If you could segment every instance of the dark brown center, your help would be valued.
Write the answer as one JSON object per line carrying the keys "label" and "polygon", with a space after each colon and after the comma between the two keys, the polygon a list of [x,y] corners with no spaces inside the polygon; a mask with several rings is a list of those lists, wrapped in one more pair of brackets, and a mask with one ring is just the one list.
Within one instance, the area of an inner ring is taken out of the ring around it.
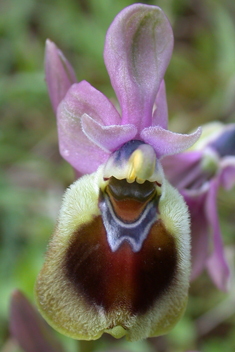
{"label": "dark brown center", "polygon": [[78,295],[82,295],[90,305],[97,305],[103,307],[106,312],[123,308],[128,310],[132,314],[145,313],[162,296],[172,283],[176,273],[177,267],[177,252],[174,238],[166,230],[164,225],[161,220],[157,220],[152,226],[147,237],[144,242],[140,251],[134,253],[128,242],[124,242],[114,253],[108,244],[106,231],[101,216],[97,216],[90,222],[79,227],[76,232],[72,235],[66,255],[64,266],[65,273],[71,283],[75,288]]}

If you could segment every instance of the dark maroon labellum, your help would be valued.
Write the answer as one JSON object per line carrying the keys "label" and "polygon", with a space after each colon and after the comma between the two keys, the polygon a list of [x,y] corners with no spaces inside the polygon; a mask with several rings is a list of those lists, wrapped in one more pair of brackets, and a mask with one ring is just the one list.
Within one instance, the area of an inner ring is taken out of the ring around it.
{"label": "dark maroon labellum", "polygon": [[[88,304],[101,306],[107,312],[122,308],[132,314],[145,313],[161,297],[171,284],[175,276],[177,268],[177,252],[174,237],[166,231],[162,222],[157,215],[157,205],[158,201],[155,189],[150,183],[145,185],[130,184],[123,188],[123,198],[121,193],[115,193],[119,187],[117,180],[112,180],[111,185],[100,197],[100,207],[102,212],[102,207],[105,203],[107,208],[112,207],[111,213],[114,214],[113,222],[117,218],[120,226],[123,224],[123,228],[116,226],[118,231],[122,230],[127,224],[127,232],[119,234],[122,239],[114,251],[109,243],[103,215],[95,217],[92,221],[79,227],[72,237],[68,249],[64,268],[66,275],[72,283],[76,290],[78,295],[83,295]],[[141,243],[139,250],[135,251],[136,247],[131,243],[132,237],[137,244],[142,235],[141,231],[146,229],[141,220],[135,234],[131,229],[132,224],[137,222],[146,211],[147,222],[152,219],[152,223],[148,230],[147,235]],[[125,208],[131,207],[133,211],[126,212]],[[142,195],[140,190],[143,185]]]}

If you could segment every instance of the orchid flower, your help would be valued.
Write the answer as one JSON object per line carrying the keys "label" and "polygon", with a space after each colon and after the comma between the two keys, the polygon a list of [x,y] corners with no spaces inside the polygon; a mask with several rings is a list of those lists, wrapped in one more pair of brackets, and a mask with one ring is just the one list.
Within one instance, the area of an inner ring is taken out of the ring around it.
{"label": "orchid flower", "polygon": [[47,41],[46,54],[46,79],[51,100],[57,118],[60,154],[74,167],[79,178],[65,193],[56,228],[51,240],[44,265],[38,277],[35,289],[37,302],[40,312],[55,329],[75,339],[97,339],[105,332],[119,338],[125,335],[131,341],[164,334],[171,330],[184,313],[187,301],[190,271],[190,231],[188,210],[182,196],[169,184],[164,175],[160,160],[165,156],[181,152],[192,146],[200,136],[200,129],[188,136],[167,131],[167,108],[165,86],[163,78],[171,56],[173,47],[173,33],[168,20],[160,7],[135,4],[126,8],[117,15],[107,32],[104,51],[104,60],[121,109],[121,116],[111,102],[100,92],[85,81],[77,83],[73,69],[52,41]]}
{"label": "orchid flower", "polygon": [[[217,193],[220,185],[227,190],[231,189],[235,182],[235,124],[225,125],[221,123],[215,122],[204,126],[202,136],[198,142],[188,151],[177,155],[166,157],[162,162],[167,179],[181,192],[189,208],[191,217],[192,237],[192,268],[191,279],[196,278],[202,271],[204,267],[206,267],[213,281],[218,288],[226,292],[229,287],[229,268],[224,253],[216,205]],[[209,251],[210,247],[210,234],[212,234],[213,244],[213,248],[212,252]]]}

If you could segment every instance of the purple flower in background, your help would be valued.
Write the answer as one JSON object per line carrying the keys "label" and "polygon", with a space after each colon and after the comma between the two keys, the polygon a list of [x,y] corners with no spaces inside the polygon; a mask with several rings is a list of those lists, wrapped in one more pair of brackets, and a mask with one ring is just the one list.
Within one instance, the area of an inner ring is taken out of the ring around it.
{"label": "purple flower in background", "polygon": [[[235,182],[235,124],[225,125],[218,123],[211,123],[202,127],[202,138],[189,151],[173,156],[166,157],[162,162],[165,174],[172,185],[176,187],[184,197],[189,209],[191,216],[192,238],[192,268],[191,279],[196,278],[202,271],[206,267],[213,281],[219,289],[227,291],[229,286],[229,268],[224,253],[217,211],[217,193],[220,185],[227,190],[231,189]],[[213,241],[213,249],[210,253],[210,242],[211,236]]]}
{"label": "purple flower in background", "polygon": [[[10,305],[10,331],[11,335],[14,339],[14,343],[16,343],[21,347],[23,351],[28,352],[65,352],[61,345],[59,341],[53,334],[53,330],[46,324],[33,306],[22,292],[15,290],[12,294]],[[9,351],[13,351],[11,348]]]}
{"label": "purple flower in background", "polygon": [[181,152],[192,146],[200,136],[201,128],[188,136],[167,131],[167,108],[165,86],[163,78],[171,56],[173,47],[173,33],[168,20],[162,10],[154,6],[135,4],[124,9],[114,20],[107,32],[104,51],[104,60],[121,109],[121,116],[109,99],[85,81],[74,83],[76,79],[72,68],[63,55],[51,41],[47,41],[46,56],[46,79],[51,100],[57,119],[60,153],[74,168],[78,176],[85,175],[72,184],[65,194],[56,228],[48,249],[44,265],[38,277],[35,289],[37,303],[40,311],[47,321],[60,332],[77,339],[97,339],[105,332],[119,338],[125,335],[131,341],[164,334],[171,330],[183,314],[187,303],[190,271],[190,232],[188,211],[182,196],[166,180],[159,160],[166,156]]}

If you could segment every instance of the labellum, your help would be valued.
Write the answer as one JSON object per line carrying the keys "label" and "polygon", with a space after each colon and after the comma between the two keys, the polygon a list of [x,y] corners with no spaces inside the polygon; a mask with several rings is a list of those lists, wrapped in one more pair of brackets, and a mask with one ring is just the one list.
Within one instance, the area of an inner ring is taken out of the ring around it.
{"label": "labellum", "polygon": [[186,206],[178,192],[166,181],[160,164],[151,146],[137,140],[131,140],[111,155],[105,165],[100,166],[96,173],[84,176],[73,184],[66,192],[55,231],[49,246],[45,263],[38,277],[36,288],[37,303],[42,314],[49,323],[60,332],[77,339],[98,339],[105,331],[118,339],[125,335],[129,341],[167,333],[181,317],[186,307],[190,269],[190,247],[188,214]]}

